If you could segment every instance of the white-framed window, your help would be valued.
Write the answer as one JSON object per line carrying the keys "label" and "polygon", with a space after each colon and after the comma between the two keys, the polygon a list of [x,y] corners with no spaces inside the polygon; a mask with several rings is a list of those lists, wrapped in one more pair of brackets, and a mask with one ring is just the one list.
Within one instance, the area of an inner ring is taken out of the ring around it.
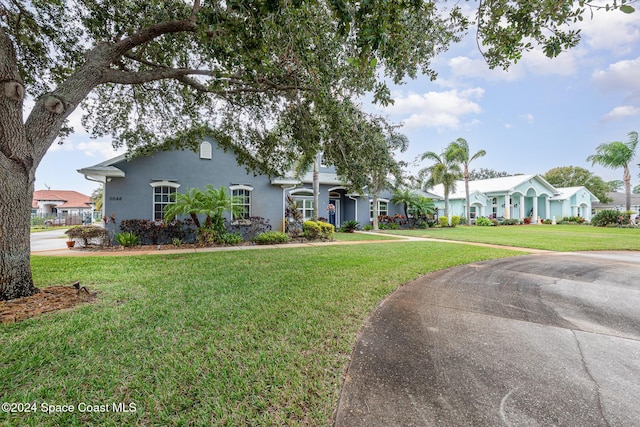
{"label": "white-framed window", "polygon": [[235,219],[247,219],[251,217],[251,198],[253,189],[254,188],[246,185],[232,185],[230,187],[231,195],[236,199],[238,199],[234,206],[239,206],[239,212],[235,214]]}
{"label": "white-framed window", "polygon": [[[388,205],[389,201],[385,199],[378,199],[378,215],[381,216],[387,216],[388,214]],[[373,220],[374,213],[373,212],[373,200],[370,200],[370,219]]]}
{"label": "white-framed window", "polygon": [[150,183],[153,189],[153,200],[152,204],[153,208],[153,219],[157,221],[164,219],[164,209],[167,204],[175,203],[175,195],[180,185],[174,182],[164,180]]}
{"label": "white-framed window", "polygon": [[308,189],[298,189],[300,190],[295,190],[290,193],[296,203],[297,211],[301,212],[303,220],[308,220],[313,219],[314,213],[314,204],[313,191]]}
{"label": "white-framed window", "polygon": [[295,197],[296,202],[297,210],[301,212],[304,220],[308,220],[313,219],[314,213],[314,202],[313,198],[303,197]]}
{"label": "white-framed window", "polygon": [[200,158],[203,159],[208,159],[208,160],[212,159],[212,144],[206,141],[203,141],[200,145]]}

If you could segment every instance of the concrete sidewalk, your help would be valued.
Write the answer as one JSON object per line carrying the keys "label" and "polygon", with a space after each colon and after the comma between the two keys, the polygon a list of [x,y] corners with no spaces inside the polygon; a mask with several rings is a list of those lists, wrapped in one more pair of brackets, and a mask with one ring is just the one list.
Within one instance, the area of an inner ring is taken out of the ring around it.
{"label": "concrete sidewalk", "polygon": [[276,245],[251,245],[227,246],[175,249],[167,249],[162,246],[139,249],[105,250],[93,249],[87,250],[80,248],[67,249],[63,239],[56,241],[58,246],[33,250],[33,241],[31,254],[43,256],[119,256],[142,255],[210,252],[252,250],[278,248],[308,247],[334,245],[352,245],[365,244],[415,242],[431,242],[448,243],[507,249],[530,253],[549,253],[550,251],[535,249],[487,244],[408,236],[381,234],[370,232],[358,232],[358,233],[379,236],[392,237],[396,239],[349,241],[313,242],[280,244]]}

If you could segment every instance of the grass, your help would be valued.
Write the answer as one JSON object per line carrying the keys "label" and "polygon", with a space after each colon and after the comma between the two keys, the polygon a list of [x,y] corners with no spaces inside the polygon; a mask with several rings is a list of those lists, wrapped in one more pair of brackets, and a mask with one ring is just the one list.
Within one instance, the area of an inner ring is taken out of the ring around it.
{"label": "grass", "polygon": [[339,232],[334,234],[334,240],[339,241],[369,241],[392,240],[397,240],[400,238],[382,234],[375,235],[371,234],[359,233],[351,233]]}
{"label": "grass", "polygon": [[[101,294],[98,302],[14,324],[0,325],[0,394],[2,402],[35,402],[39,412],[24,414],[0,414],[0,425],[56,426],[61,425],[329,425],[337,401],[341,382],[359,327],[379,302],[402,284],[428,272],[470,262],[514,255],[512,251],[442,243],[405,242],[397,244],[378,244],[292,248],[251,251],[120,257],[31,257],[35,284],[40,287],[76,281]],[[79,405],[135,404],[135,413],[79,412]],[[74,405],[74,413],[43,414],[41,405]]]}
{"label": "grass", "polygon": [[461,226],[453,228],[431,228],[423,230],[412,230],[386,231],[386,233],[461,241],[465,241],[558,251],[620,250],[640,250],[640,228],[619,228],[597,227],[585,225],[527,225],[525,226],[502,226],[494,227],[472,226]]}

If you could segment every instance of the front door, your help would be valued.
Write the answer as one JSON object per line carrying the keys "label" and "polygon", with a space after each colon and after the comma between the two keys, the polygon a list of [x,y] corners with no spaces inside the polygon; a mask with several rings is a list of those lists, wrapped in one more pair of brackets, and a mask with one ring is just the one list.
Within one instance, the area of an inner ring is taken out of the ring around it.
{"label": "front door", "polygon": [[328,213],[328,216],[329,222],[337,228],[340,226],[340,199],[329,198],[329,205],[333,205],[335,209],[330,209]]}

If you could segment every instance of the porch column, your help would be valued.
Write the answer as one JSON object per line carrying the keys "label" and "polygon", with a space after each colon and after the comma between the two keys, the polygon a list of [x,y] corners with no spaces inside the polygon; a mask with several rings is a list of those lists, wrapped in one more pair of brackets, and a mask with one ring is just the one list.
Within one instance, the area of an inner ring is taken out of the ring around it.
{"label": "porch column", "polygon": [[532,223],[537,223],[538,211],[538,197],[536,194],[533,198],[533,208]]}
{"label": "porch column", "polygon": [[549,197],[546,197],[545,202],[546,214],[546,218],[544,219],[548,219],[551,218],[550,209],[550,201]]}
{"label": "porch column", "polygon": [[523,195],[521,195],[519,204],[520,206],[519,211],[520,209],[520,218],[521,220],[524,219],[525,215],[525,196]]}
{"label": "porch column", "polygon": [[510,209],[511,199],[509,194],[507,192],[505,195],[505,209],[504,213],[505,219],[510,219]]}

